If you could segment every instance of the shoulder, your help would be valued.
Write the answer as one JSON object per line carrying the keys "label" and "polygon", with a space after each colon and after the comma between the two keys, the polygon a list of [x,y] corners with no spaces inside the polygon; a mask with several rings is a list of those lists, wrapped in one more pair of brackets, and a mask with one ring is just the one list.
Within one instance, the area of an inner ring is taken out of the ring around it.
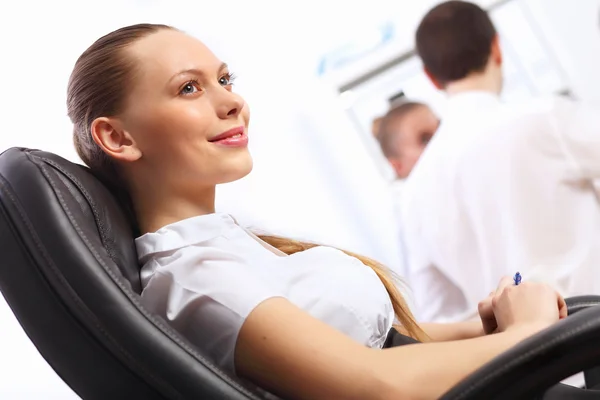
{"label": "shoulder", "polygon": [[[492,130],[497,129],[501,129],[510,135],[512,132],[521,131],[525,128],[534,126],[547,125],[549,122],[549,117],[553,116],[556,108],[556,99],[553,97],[543,97],[531,99],[503,103],[499,110],[499,116],[489,128]],[[508,131],[506,128],[510,128]]]}
{"label": "shoulder", "polygon": [[144,263],[146,259],[154,258],[158,255],[192,247],[219,238],[227,238],[234,229],[239,228],[232,217],[226,214],[220,213],[212,213],[214,214],[201,215],[178,221],[167,225],[154,232],[147,233],[135,239],[135,242],[140,262]]}
{"label": "shoulder", "polygon": [[217,289],[222,295],[235,294],[243,298],[247,292],[246,288],[253,287],[253,291],[276,292],[277,283],[276,277],[269,273],[269,267],[262,262],[254,260],[242,251],[230,246],[227,239],[223,238],[212,239],[210,245],[206,243],[183,246],[173,250],[153,254],[142,267],[142,277],[146,276],[146,281],[161,280],[174,289],[182,290],[202,294],[215,293]]}
{"label": "shoulder", "polygon": [[222,367],[234,372],[233,358],[238,334],[245,320],[256,307],[267,299],[286,296],[285,290],[275,276],[260,268],[261,264],[252,265],[243,257],[234,251],[221,248],[217,246],[189,245],[154,254],[146,261],[141,274],[144,285],[142,300],[145,306],[165,319],[189,340],[208,354]]}
{"label": "shoulder", "polygon": [[600,128],[600,107],[596,104],[578,101],[561,96],[548,96],[527,102],[517,103],[510,106],[510,112],[508,120],[510,129],[506,129],[508,142],[516,150],[525,151],[529,149],[552,156],[562,152],[561,143],[565,138],[585,136],[591,134],[596,135]]}
{"label": "shoulder", "polygon": [[492,155],[497,157],[504,152],[510,152],[512,161],[516,161],[519,154],[524,155],[531,151],[536,152],[542,151],[551,154],[556,150],[555,135],[557,123],[566,111],[576,107],[576,102],[557,96],[548,96],[531,99],[502,103],[496,116],[484,124],[486,134],[476,135],[465,147],[465,160],[473,157],[478,161],[484,160]]}
{"label": "shoulder", "polygon": [[588,115],[597,115],[600,109],[596,106],[592,104],[577,101],[563,96],[546,96],[507,104],[504,108],[509,121],[533,122],[539,125],[547,125],[556,121],[576,118]]}

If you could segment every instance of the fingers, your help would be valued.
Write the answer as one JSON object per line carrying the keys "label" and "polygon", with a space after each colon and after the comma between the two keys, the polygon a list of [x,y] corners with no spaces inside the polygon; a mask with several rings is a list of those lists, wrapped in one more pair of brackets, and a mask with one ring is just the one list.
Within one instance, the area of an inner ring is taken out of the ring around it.
{"label": "fingers", "polygon": [[558,307],[559,313],[559,319],[563,319],[567,317],[568,315],[568,309],[565,301],[563,297],[557,292]]}
{"label": "fingers", "polygon": [[[494,307],[495,297],[500,296],[506,289],[510,287],[514,287],[514,281],[512,277],[508,276],[504,276],[500,281],[494,295],[492,295],[492,301],[490,305]],[[565,319],[568,315],[568,309],[565,301],[563,297],[556,291],[555,292],[557,300],[557,305],[559,313],[559,319]],[[483,301],[480,305],[480,315],[481,313],[482,306],[486,312],[487,304],[483,304]],[[528,284],[526,283],[521,286],[525,286]],[[547,288],[551,288],[545,284]]]}
{"label": "fingers", "polygon": [[487,298],[481,301],[478,305],[478,309],[480,316],[485,317],[490,316],[490,314],[493,318],[493,310],[492,299],[495,294],[495,292],[490,292],[490,293]]}
{"label": "fingers", "polygon": [[514,286],[514,282],[510,276],[505,276],[501,278],[501,279],[494,294],[491,297],[491,305],[493,309],[495,309],[501,296],[502,296],[506,289],[512,286]]}
{"label": "fingers", "polygon": [[507,287],[514,285],[514,281],[512,277],[508,276],[504,276],[500,281],[496,290],[496,294],[499,294]]}
{"label": "fingers", "polygon": [[493,305],[493,299],[496,293],[491,291],[487,298],[481,301],[478,306],[478,310],[482,324],[483,328],[485,334],[490,334],[494,332],[498,327],[494,312]]}

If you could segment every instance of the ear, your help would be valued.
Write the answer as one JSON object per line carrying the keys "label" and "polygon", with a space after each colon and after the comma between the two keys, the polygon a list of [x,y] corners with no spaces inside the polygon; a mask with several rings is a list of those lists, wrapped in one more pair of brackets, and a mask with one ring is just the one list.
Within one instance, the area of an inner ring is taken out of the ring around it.
{"label": "ear", "polygon": [[116,119],[103,117],[94,120],[91,125],[91,132],[93,139],[100,148],[108,155],[114,159],[127,162],[135,161],[141,157],[142,153],[129,133],[122,129],[120,122]]}
{"label": "ear", "polygon": [[399,159],[395,158],[388,159],[388,160],[393,168],[398,178],[405,178],[404,174],[405,174],[404,168],[403,167],[404,165]]}
{"label": "ear", "polygon": [[490,57],[491,59],[496,65],[501,66],[503,61],[503,57],[500,44],[500,39],[498,34],[497,33],[492,42],[491,49]]}
{"label": "ear", "polygon": [[381,124],[381,122],[383,119],[383,117],[377,117],[372,121],[372,125],[371,128],[373,137],[377,139],[379,135],[380,132],[379,132]]}
{"label": "ear", "polygon": [[440,90],[444,90],[444,85],[441,84],[431,73],[425,66],[424,68],[424,72],[436,89]]}

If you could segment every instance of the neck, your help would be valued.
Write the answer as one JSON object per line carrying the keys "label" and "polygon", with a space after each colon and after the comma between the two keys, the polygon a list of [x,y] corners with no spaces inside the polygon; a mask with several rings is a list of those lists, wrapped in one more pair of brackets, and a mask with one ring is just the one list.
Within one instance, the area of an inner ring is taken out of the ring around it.
{"label": "neck", "polygon": [[141,234],[156,231],[164,226],[189,218],[201,215],[210,214],[215,212],[215,194],[216,190],[215,186],[211,186],[193,191],[181,192],[174,190],[155,190],[151,187],[141,188],[131,188],[130,192],[135,209],[137,220]]}
{"label": "neck", "polygon": [[448,95],[451,96],[464,92],[473,91],[483,91],[490,92],[497,95],[500,95],[502,87],[501,80],[496,77],[494,73],[488,72],[481,73],[473,73],[466,77],[460,80],[452,82],[446,85],[445,90]]}

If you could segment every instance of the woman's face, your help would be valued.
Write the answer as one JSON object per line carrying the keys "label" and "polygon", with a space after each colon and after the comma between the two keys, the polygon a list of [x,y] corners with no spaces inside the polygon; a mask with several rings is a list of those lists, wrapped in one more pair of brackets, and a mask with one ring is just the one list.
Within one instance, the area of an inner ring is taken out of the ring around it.
{"label": "woman's face", "polygon": [[189,187],[200,188],[236,180],[248,174],[252,168],[252,160],[247,148],[249,115],[248,107],[240,96],[232,92],[232,77],[227,67],[201,42],[181,32],[173,30],[162,30],[139,40],[126,50],[134,63],[135,72],[131,90],[126,100],[124,112],[118,116],[123,132],[127,132],[133,141],[132,149],[140,157],[129,163],[133,179],[150,180],[152,185],[158,184],[165,189],[185,190]]}

